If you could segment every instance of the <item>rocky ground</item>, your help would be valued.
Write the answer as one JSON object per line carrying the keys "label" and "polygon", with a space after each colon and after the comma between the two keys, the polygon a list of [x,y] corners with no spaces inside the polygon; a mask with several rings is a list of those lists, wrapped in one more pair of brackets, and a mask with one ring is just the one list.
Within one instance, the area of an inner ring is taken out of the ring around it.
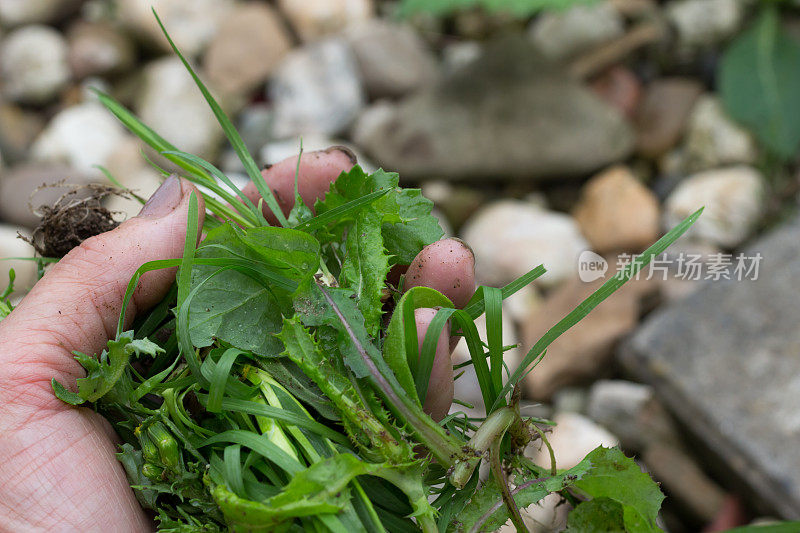
{"label": "rocky ground", "polygon": [[[753,136],[726,115],[713,83],[722,48],[751,20],[750,3],[737,0],[609,0],[520,21],[471,11],[443,19],[425,16],[398,21],[392,2],[374,0],[152,1],[174,39],[230,113],[259,164],[269,164],[298,152],[301,136],[305,151],[342,143],[353,148],[364,167],[398,170],[406,185],[419,185],[436,204],[444,229],[467,240],[476,252],[478,282],[501,286],[543,262],[549,272],[505,303],[504,344],[519,344],[506,355],[512,367],[544,332],[600,285],[580,269],[586,257],[606,262],[608,276],[701,205],[707,208],[696,226],[662,259],[661,270],[644,273],[552,345],[547,356],[525,382],[527,410],[559,422],[552,438],[559,467],[569,467],[598,444],[618,444],[636,455],[670,496],[663,512],[663,526],[675,533],[740,524],[761,516],[796,517],[800,512],[800,465],[784,444],[800,436],[799,417],[786,406],[799,398],[796,327],[800,309],[786,291],[797,268],[797,224],[762,242],[760,235],[793,213],[797,186],[793,168],[768,166]],[[209,158],[230,175],[243,179],[244,173],[202,97],[161,34],[147,2],[136,0],[0,0],[0,257],[30,256],[33,252],[16,234],[29,235],[38,220],[28,206],[53,203],[65,189],[41,184],[103,182],[102,164],[125,186],[146,197],[158,186],[159,176],[141,155],[142,146],[95,99],[90,86],[109,92],[180,149]],[[527,516],[536,531],[556,530],[566,514],[553,502],[546,502]],[[23,290],[37,275],[32,262],[9,261]],[[468,402],[481,403],[468,372],[457,381],[457,396]],[[138,203],[113,197],[108,206],[124,217],[137,213]],[[456,363],[469,356],[459,347]],[[763,263],[752,265],[763,248]]]}

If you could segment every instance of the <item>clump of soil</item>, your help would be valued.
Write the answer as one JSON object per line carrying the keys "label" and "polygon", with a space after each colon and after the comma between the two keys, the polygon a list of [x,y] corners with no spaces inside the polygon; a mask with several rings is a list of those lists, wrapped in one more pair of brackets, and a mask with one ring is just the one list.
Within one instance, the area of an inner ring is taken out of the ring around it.
{"label": "clump of soil", "polygon": [[[109,195],[115,195],[127,198],[130,194],[124,190],[102,185],[91,184],[69,186],[73,188],[63,195],[51,206],[43,205],[32,211],[42,219],[34,230],[30,239],[20,236],[24,240],[30,243],[41,257],[60,258],[85,240],[95,235],[114,229],[120,222],[114,219],[114,214],[102,205],[102,200]],[[57,186],[64,187],[64,183],[58,182]]]}

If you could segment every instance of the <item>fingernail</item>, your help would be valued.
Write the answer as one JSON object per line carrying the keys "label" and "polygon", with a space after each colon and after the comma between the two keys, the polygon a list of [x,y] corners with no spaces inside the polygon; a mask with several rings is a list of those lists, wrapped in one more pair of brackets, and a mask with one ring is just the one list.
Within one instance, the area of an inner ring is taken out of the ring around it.
{"label": "fingernail", "polygon": [[350,161],[353,165],[357,164],[357,157],[355,153],[349,148],[345,146],[341,145],[334,145],[324,150],[325,153],[330,153],[336,151],[341,152],[348,157]]}
{"label": "fingernail", "polygon": [[174,175],[170,175],[152,195],[146,202],[137,216],[145,218],[156,218],[164,216],[173,211],[180,203],[182,199],[182,191],[180,179]]}

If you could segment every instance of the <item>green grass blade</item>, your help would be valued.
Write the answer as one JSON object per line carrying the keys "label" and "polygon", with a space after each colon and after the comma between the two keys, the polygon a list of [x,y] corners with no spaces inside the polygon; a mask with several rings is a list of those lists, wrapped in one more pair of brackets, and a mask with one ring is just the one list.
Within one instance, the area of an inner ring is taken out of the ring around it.
{"label": "green grass blade", "polygon": [[[241,213],[249,218],[254,225],[268,225],[263,216],[262,211],[257,208],[248,197],[244,195],[240,189],[223,173],[218,168],[212,164],[195,155],[180,151],[166,151],[161,155],[173,155],[201,167],[207,171],[219,181],[223,183],[232,190],[239,199],[248,207],[249,212]],[[234,206],[236,205],[236,200],[234,196],[218,186],[213,188],[208,184],[204,185],[221,196],[229,203]]]}
{"label": "green grass blade", "polygon": [[229,490],[238,496],[246,498],[246,494],[243,480],[241,459],[240,456],[241,446],[236,443],[225,448],[223,453],[224,473],[225,482]]}
{"label": "green grass blade", "polygon": [[[159,153],[167,151],[177,151],[177,148],[158,134],[110,96],[94,88],[99,101],[113,114],[135,135]],[[203,169],[173,156],[166,156],[166,158],[185,170],[193,177],[195,181],[204,185],[213,180]]]}
{"label": "green grass blade", "polygon": [[[346,436],[308,417],[301,416],[295,413],[283,409],[252,401],[233,398],[222,398],[221,408],[225,411],[232,411],[245,413],[256,416],[261,416],[277,420],[306,429],[332,441],[343,445],[348,446],[350,443]],[[198,400],[202,403],[207,401],[208,396],[200,393],[196,393]]]}
{"label": "green grass blade", "polygon": [[490,372],[495,392],[501,390],[503,385],[502,380],[503,348],[502,337],[503,333],[502,322],[502,306],[503,298],[501,289],[492,287],[484,287],[484,298],[486,317],[486,327],[487,341],[490,358]]}
{"label": "green grass blade", "polygon": [[128,284],[123,300],[120,315],[118,320],[116,336],[118,338],[123,333],[125,324],[124,320],[126,311],[139,280],[143,274],[150,271],[176,267],[180,265],[180,259],[169,259],[167,260],[157,260],[148,262],[144,264],[136,270]]}
{"label": "green grass blade", "polygon": [[231,369],[237,357],[246,353],[236,348],[230,348],[225,351],[214,369],[210,380],[208,400],[205,408],[210,412],[218,413],[222,411],[222,402]]}
{"label": "green grass blade", "polygon": [[[517,292],[525,286],[529,284],[546,272],[546,270],[543,265],[539,265],[524,275],[509,283],[502,288],[502,299],[504,300]],[[484,307],[483,285],[476,290],[475,294],[471,299],[469,304],[463,309],[474,319],[483,314],[485,306]]]}
{"label": "green grass blade", "polygon": [[173,50],[180,59],[190,74],[209,105],[222,128],[231,145],[243,164],[248,175],[262,197],[281,225],[285,227],[289,225],[272,192],[267,185],[256,164],[246,147],[243,141],[230,120],[216,101],[172,40],[158,15],[152,10],[161,29]]}
{"label": "green grass blade", "polygon": [[306,469],[299,462],[282,449],[273,443],[265,436],[261,436],[249,431],[241,430],[229,430],[210,437],[200,444],[200,448],[218,443],[233,443],[242,445],[254,451],[283,470],[290,475],[295,475]]}
{"label": "green grass blade", "polygon": [[684,220],[640,255],[625,268],[603,284],[600,288],[578,305],[575,309],[544,334],[528,352],[523,360],[513,373],[495,400],[491,410],[487,414],[501,405],[503,399],[512,389],[529,371],[527,367],[539,358],[550,344],[562,334],[581,320],[593,309],[617,290],[634,276],[656,256],[661,253],[691,227],[703,211],[703,207]]}
{"label": "green grass blade", "polygon": [[391,191],[393,189],[382,189],[365,195],[341,205],[296,226],[295,229],[306,231],[311,231],[325,226],[329,223],[338,220],[344,216],[353,212],[379,198]]}

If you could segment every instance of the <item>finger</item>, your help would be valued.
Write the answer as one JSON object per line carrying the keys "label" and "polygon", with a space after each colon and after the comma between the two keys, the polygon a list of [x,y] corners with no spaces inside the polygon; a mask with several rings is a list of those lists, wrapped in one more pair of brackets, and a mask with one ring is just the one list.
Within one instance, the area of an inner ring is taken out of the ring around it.
{"label": "finger", "polygon": [[[356,162],[355,154],[345,147],[335,146],[324,150],[305,153],[300,157],[300,167],[298,177],[298,191],[306,205],[312,208],[316,200],[322,198],[329,189],[330,185],[342,172],[351,169]],[[262,175],[271,190],[284,214],[288,215],[294,204],[295,176],[297,169],[297,156],[288,158],[263,170]],[[242,191],[256,206],[261,196],[253,183],[249,183]],[[276,224],[277,220],[269,208],[264,204],[264,215],[270,224]]]}
{"label": "finger", "polygon": [[[0,367],[5,383],[19,381],[27,384],[38,383],[52,396],[49,383],[52,377],[66,383],[73,383],[84,372],[72,355],[73,350],[91,354],[98,353],[115,334],[117,322],[128,283],[135,271],[148,261],[181,257],[185,240],[190,193],[196,189],[189,183],[173,176],[168,178],[144,206],[138,216],[128,220],[112,231],[92,237],[71,251],[47,272],[20,304],[0,325]],[[175,276],[175,269],[152,271],[142,277],[128,307],[125,324],[130,324],[137,311],[149,308],[163,298]],[[200,213],[205,212],[202,197],[196,193]]]}
{"label": "finger", "polygon": [[446,238],[433,243],[422,249],[413,260],[406,273],[405,278],[404,290],[419,286],[433,288],[449,298],[457,308],[463,308],[475,292],[474,254],[469,246],[459,239],[453,238]]}
{"label": "finger", "polygon": [[[423,410],[438,422],[446,416],[452,403],[454,393],[453,372],[449,347],[450,327],[448,322],[441,331],[438,338],[426,396],[423,405]],[[428,329],[432,320],[437,313],[437,309],[429,308],[417,308],[415,312],[415,320],[419,342],[419,353],[422,354],[422,346]]]}
{"label": "finger", "polygon": [[[419,252],[410,265],[405,275],[404,291],[419,285],[435,289],[449,298],[457,308],[467,304],[475,290],[474,255],[471,249],[460,239],[449,238],[432,243]],[[450,337],[450,327],[448,323],[446,341],[439,340],[434,367],[429,380],[429,387],[423,407],[426,412],[435,413],[439,421],[447,414],[453,399],[453,377],[450,353],[460,337]],[[423,328],[427,330],[426,313],[417,322],[418,335],[424,339],[420,332]]]}

